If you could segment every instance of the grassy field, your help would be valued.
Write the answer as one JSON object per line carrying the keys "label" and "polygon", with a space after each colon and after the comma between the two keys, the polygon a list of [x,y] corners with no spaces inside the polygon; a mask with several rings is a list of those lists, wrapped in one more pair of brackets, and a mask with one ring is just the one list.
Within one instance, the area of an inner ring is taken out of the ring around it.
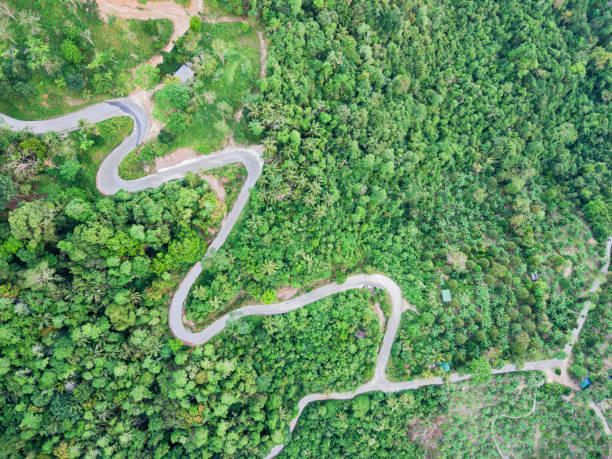
{"label": "grassy field", "polygon": [[[26,1],[9,0],[7,4],[10,12],[5,19],[6,31],[0,38],[0,48],[10,48],[14,51],[0,63],[0,111],[14,117],[22,119],[43,119],[73,111],[83,106],[114,96],[124,96],[133,87],[131,69],[160,51],[167,42],[172,32],[172,24],[169,20],[141,21],[112,18],[109,23],[103,22],[88,4],[59,2],[50,0]],[[28,17],[30,22],[19,18]]]}
{"label": "grassy field", "polygon": [[133,120],[129,117],[117,117],[102,122],[95,125],[99,135],[95,138],[95,142],[91,149],[81,154],[79,158],[84,167],[83,180],[89,189],[97,192],[96,185],[96,177],[99,166],[107,155],[115,148],[131,133],[133,126]]}
{"label": "grassy field", "polygon": [[186,85],[173,82],[168,83],[154,95],[154,116],[166,125],[157,139],[145,145],[127,157],[120,168],[120,175],[127,180],[146,175],[145,167],[151,168],[156,157],[164,156],[178,148],[187,147],[204,154],[220,149],[239,124],[235,119],[236,112],[254,90],[259,73],[259,46],[256,32],[248,24],[234,23],[208,24],[204,23],[198,35],[190,32],[182,39],[162,67],[172,68],[167,61],[180,62],[193,61],[197,77]]}

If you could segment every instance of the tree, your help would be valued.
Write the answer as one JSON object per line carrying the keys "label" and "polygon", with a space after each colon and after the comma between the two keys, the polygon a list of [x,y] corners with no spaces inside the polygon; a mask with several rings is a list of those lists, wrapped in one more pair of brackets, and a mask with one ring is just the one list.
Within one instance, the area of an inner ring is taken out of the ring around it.
{"label": "tree", "polygon": [[84,58],[79,48],[71,41],[71,40],[67,39],[62,42],[61,46],[61,50],[66,60],[71,63],[76,64],[80,64]]}
{"label": "tree", "polygon": [[0,211],[6,209],[7,205],[13,198],[17,192],[17,188],[14,182],[7,175],[0,174]]}
{"label": "tree", "polygon": [[54,217],[56,209],[52,203],[38,200],[40,201],[34,201],[21,203],[19,207],[12,211],[9,216],[9,220],[11,233],[16,239],[27,242],[27,247],[32,250],[36,249],[41,242],[52,241],[55,237],[55,228]]}
{"label": "tree", "polygon": [[475,384],[480,385],[484,384],[490,380],[492,376],[492,369],[487,358],[484,356],[482,356],[477,359],[473,360],[472,361],[469,366],[469,369],[473,376],[472,380]]}
{"label": "tree", "polygon": [[201,21],[199,17],[197,16],[192,16],[190,19],[190,23],[189,27],[192,32],[196,33],[200,32],[201,28]]}
{"label": "tree", "polygon": [[67,159],[60,167],[60,176],[67,182],[73,182],[82,168],[81,164],[75,159]]}

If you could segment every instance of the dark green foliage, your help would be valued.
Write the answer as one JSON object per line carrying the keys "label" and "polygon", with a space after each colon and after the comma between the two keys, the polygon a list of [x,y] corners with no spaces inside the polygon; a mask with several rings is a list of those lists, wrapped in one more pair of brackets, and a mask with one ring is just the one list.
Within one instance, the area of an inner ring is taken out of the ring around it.
{"label": "dark green foliage", "polygon": [[[589,57],[608,36],[597,12],[602,2],[560,5],[531,2],[452,2],[419,4],[400,2],[303,3],[297,12],[284,2],[259,1],[273,56],[268,65],[268,77],[259,83],[263,94],[244,108],[246,124],[264,137],[268,162],[241,226],[233,232],[224,251],[199,280],[201,297],[190,296],[187,315],[200,320],[214,310],[227,311],[240,290],[257,301],[284,285],[307,286],[324,278],[340,279],[369,265],[397,280],[408,300],[423,314],[404,318],[392,353],[395,378],[427,373],[432,364],[452,360],[458,367],[487,353],[492,366],[511,360],[539,359],[562,348],[576,320],[574,299],[588,285],[592,263],[601,255],[601,246],[585,244],[591,233],[580,218],[580,204],[610,200],[610,168],[607,108],[602,96],[605,70]],[[453,300],[447,305],[440,301],[440,280],[452,282]],[[604,208],[591,203],[584,215],[594,224]],[[569,69],[578,61],[584,61],[586,73]],[[610,230],[605,224],[595,235],[601,239]],[[529,279],[531,272],[540,273],[538,282]]]}
{"label": "dark green foliage", "polygon": [[15,195],[17,191],[16,185],[15,184],[10,177],[2,174],[0,174],[0,211],[5,210],[7,205]]}

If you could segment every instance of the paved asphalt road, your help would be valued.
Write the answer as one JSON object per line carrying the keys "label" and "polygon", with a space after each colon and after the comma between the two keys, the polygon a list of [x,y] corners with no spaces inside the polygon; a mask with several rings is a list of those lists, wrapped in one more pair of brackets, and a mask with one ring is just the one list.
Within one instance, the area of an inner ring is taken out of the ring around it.
{"label": "paved asphalt road", "polygon": [[[242,163],[247,171],[247,178],[233,208],[224,220],[221,227],[205,256],[209,256],[223,245],[247,202],[250,191],[262,173],[263,161],[255,149],[230,148],[198,159],[189,160],[140,179],[127,181],[118,176],[118,167],[125,156],[140,144],[149,127],[149,120],[145,111],[133,100],[125,98],[101,103],[58,118],[41,121],[20,121],[0,114],[0,118],[14,130],[28,129],[39,134],[51,131],[67,132],[77,129],[81,119],[94,123],[117,116],[130,116],[134,121],[134,130],[103,162],[97,174],[97,187],[103,194],[110,195],[122,189],[133,192],[156,187],[171,180],[183,178],[186,173],[216,168],[232,163]],[[398,285],[390,278],[381,274],[360,274],[349,277],[343,284],[332,283],[295,298],[277,304],[245,306],[219,319],[201,331],[195,333],[186,329],[183,322],[183,306],[191,287],[201,272],[202,266],[198,261],[182,281],[172,299],[169,314],[169,326],[175,337],[188,344],[195,345],[207,342],[225,328],[228,321],[252,315],[269,315],[282,314],[298,309],[328,296],[356,288],[373,287],[386,290],[390,295],[392,307],[387,329],[378,356],[373,379],[351,392],[307,395],[298,402],[299,414],[289,423],[292,432],[304,408],[313,401],[335,399],[350,399],[360,394],[373,391],[393,392],[414,389],[427,385],[439,385],[444,381],[439,377],[402,382],[390,382],[385,375],[392,345],[399,327],[402,311],[402,293]],[[525,363],[519,370],[515,365],[509,364],[492,372],[496,374],[559,367],[568,360],[552,360]],[[566,349],[568,357],[581,329],[590,306],[587,301],[578,321],[578,328],[573,331],[571,340]],[[450,381],[460,381],[468,379],[472,376],[451,374]],[[284,445],[277,445],[267,457],[271,458],[279,454]],[[612,242],[611,237],[606,246],[606,257],[610,257]],[[602,280],[598,278],[590,291],[596,291]],[[609,260],[602,269],[603,274],[608,271]]]}

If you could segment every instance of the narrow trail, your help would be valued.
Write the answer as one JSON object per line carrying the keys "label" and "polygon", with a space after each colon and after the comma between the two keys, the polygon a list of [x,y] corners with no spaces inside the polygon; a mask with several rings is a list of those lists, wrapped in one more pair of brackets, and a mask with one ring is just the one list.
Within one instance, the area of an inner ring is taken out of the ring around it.
{"label": "narrow trail", "polygon": [[[169,181],[183,178],[187,172],[196,172],[216,168],[233,163],[242,163],[247,171],[247,178],[233,207],[222,223],[205,256],[208,257],[222,246],[233,228],[248,200],[251,188],[257,183],[263,169],[262,148],[257,146],[243,148],[231,147],[204,157],[188,160],[137,180],[122,180],[118,174],[118,167],[122,160],[144,140],[151,124],[150,114],[133,97],[109,100],[61,117],[39,121],[22,121],[0,114],[0,120],[14,130],[27,130],[39,134],[51,131],[68,132],[79,128],[79,120],[86,119],[90,124],[118,116],[130,116],[134,121],[134,131],[105,158],[97,173],[97,187],[102,194],[110,195],[122,190],[134,192],[157,187]],[[338,393],[311,394],[304,397],[298,402],[298,413],[290,422],[290,432],[294,430],[301,414],[308,404],[315,401],[337,399],[351,399],[358,395],[372,391],[393,392],[411,390],[430,385],[441,385],[445,381],[440,377],[436,377],[400,382],[388,381],[385,371],[389,361],[390,353],[400,322],[404,306],[401,289],[391,278],[381,274],[357,274],[350,277],[342,284],[331,283],[300,296],[280,303],[268,305],[248,305],[224,316],[199,332],[187,330],[183,321],[183,307],[188,294],[202,269],[201,262],[197,262],[191,269],[180,284],[171,301],[169,312],[169,326],[172,334],[187,344],[194,345],[203,344],[225,329],[230,321],[252,315],[270,315],[283,314],[300,308],[331,295],[353,289],[373,287],[386,290],[391,297],[391,312],[381,347],[378,354],[373,378],[350,392]],[[513,363],[492,371],[495,374],[548,369],[566,366],[591,304],[586,301],[577,325],[566,348],[567,358],[528,362],[518,369]],[[144,9],[144,14],[154,14],[164,18],[178,17],[177,9],[184,10],[171,2],[156,2],[145,5],[137,5],[136,10]],[[134,7],[120,6],[108,0],[98,0],[98,3],[127,14],[135,14]],[[605,275],[609,268],[612,237],[607,241],[606,250],[607,263],[600,269]],[[470,379],[472,375],[459,375],[455,373],[448,375],[451,383]],[[279,454],[285,445],[277,445],[266,457],[271,458]],[[597,291],[602,280],[599,276],[589,291]],[[125,4],[134,5],[133,0],[125,0]]]}
{"label": "narrow trail", "polygon": [[497,441],[495,433],[495,425],[496,421],[500,418],[504,418],[514,420],[516,420],[527,417],[534,413],[536,409],[537,405],[537,398],[534,396],[533,404],[531,410],[527,413],[523,415],[517,416],[502,415],[495,417],[492,421],[491,426],[492,436],[497,450],[502,459],[509,459],[509,456],[505,455],[500,448]]}
{"label": "narrow trail", "polygon": [[590,401],[589,402],[589,406],[595,413],[600,420],[601,422],[606,436],[610,436],[611,434],[611,430],[607,422],[606,418],[597,404],[592,400]]}

